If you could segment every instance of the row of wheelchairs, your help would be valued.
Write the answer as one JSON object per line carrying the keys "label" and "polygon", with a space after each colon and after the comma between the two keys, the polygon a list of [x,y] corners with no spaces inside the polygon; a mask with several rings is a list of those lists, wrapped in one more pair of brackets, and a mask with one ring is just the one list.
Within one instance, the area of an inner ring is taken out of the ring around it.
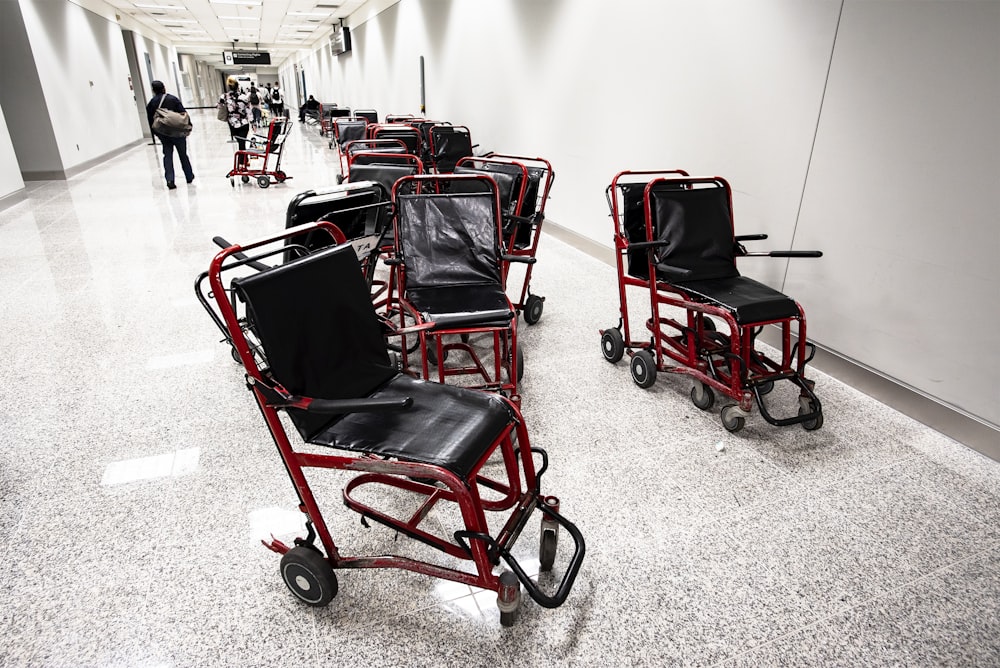
{"label": "row of wheelchairs", "polygon": [[[325,606],[338,591],[336,570],[348,568],[400,568],[495,591],[502,625],[513,624],[520,606],[522,587],[539,606],[554,608],[566,601],[584,559],[585,543],[581,531],[561,514],[558,497],[542,493],[541,479],[548,467],[547,452],[531,445],[518,394],[520,359],[517,336],[518,309],[506,295],[506,279],[512,263],[532,264],[535,258],[507,251],[504,226],[516,223],[503,213],[499,181],[489,172],[446,175],[409,174],[394,181],[390,190],[377,181],[351,182],[298,195],[289,205],[284,232],[242,245],[215,239],[223,247],[194,285],[198,298],[220,328],[240,364],[296,490],[307,530],[290,545],[273,538],[263,544],[281,555],[280,573],[289,590],[308,605]],[[353,473],[342,490],[344,505],[363,516],[472,566],[456,565],[398,555],[347,556],[340,551],[308,480],[306,469],[334,469]],[[512,552],[532,516],[539,517],[537,572]],[[428,528],[430,512],[446,505],[460,517],[449,536]],[[560,533],[570,535],[573,554],[556,561]],[[445,383],[458,375],[476,380],[463,387]],[[293,446],[280,411],[298,434]],[[419,347],[420,365],[412,365],[407,357]],[[330,447],[332,454],[318,454],[309,445]],[[404,512],[397,509],[401,496],[411,503]],[[472,363],[454,364],[460,352]]]}

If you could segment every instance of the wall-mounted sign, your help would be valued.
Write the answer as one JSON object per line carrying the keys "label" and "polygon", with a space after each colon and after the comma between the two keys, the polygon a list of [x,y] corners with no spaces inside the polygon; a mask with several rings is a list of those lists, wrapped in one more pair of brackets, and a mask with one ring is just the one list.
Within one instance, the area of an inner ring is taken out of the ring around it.
{"label": "wall-mounted sign", "polygon": [[271,65],[270,55],[268,52],[250,51],[224,51],[223,56],[224,64],[237,66],[240,65]]}

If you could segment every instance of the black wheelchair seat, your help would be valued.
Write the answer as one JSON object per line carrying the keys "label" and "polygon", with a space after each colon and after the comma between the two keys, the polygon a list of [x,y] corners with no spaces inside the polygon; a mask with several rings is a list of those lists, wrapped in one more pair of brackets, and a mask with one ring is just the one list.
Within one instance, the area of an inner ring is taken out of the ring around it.
{"label": "black wheelchair seat", "polygon": [[510,422],[512,416],[507,406],[497,395],[469,390],[413,378],[400,374],[367,397],[376,400],[413,398],[411,408],[403,411],[382,413],[352,413],[336,421],[310,439],[310,443],[444,467],[464,479]]}
{"label": "black wheelchair seat", "polygon": [[773,321],[799,316],[799,311],[796,302],[782,293],[752,279],[742,276],[726,278],[674,283],[675,287],[691,295],[729,310],[739,324],[744,324]]}

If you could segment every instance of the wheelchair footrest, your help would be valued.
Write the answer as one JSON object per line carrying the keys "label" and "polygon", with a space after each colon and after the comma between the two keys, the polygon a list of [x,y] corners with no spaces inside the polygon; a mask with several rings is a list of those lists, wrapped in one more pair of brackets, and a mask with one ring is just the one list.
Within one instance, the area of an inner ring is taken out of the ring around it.
{"label": "wheelchair footrest", "polygon": [[822,413],[822,406],[812,389],[812,383],[803,378],[796,372],[786,374],[769,377],[764,381],[771,381],[788,380],[794,383],[801,389],[800,398],[807,398],[812,409],[787,418],[776,418],[769,413],[763,400],[759,386],[756,382],[750,386],[762,417],[770,424],[776,426],[785,426],[818,420]]}

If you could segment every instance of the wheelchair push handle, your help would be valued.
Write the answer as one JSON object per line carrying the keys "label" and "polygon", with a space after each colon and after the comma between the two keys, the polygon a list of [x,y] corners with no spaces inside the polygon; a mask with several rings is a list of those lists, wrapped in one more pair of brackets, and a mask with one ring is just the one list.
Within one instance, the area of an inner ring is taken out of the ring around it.
{"label": "wheelchair push handle", "polygon": [[768,257],[791,258],[818,258],[823,256],[822,251],[800,251],[791,250],[787,251],[748,252],[741,254],[744,257]]}

